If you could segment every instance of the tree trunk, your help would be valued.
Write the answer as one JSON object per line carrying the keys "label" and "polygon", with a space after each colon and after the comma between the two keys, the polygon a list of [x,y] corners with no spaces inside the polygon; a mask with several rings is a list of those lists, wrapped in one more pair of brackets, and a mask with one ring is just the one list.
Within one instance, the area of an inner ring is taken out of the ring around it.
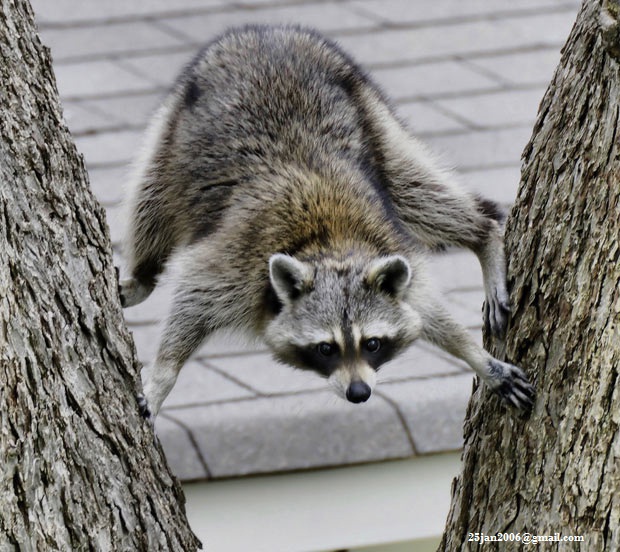
{"label": "tree trunk", "polygon": [[184,514],[184,500],[179,484],[170,473],[160,447],[154,444],[152,431],[139,416],[135,398],[138,382],[138,369],[133,342],[124,325],[104,213],[91,194],[82,161],[63,122],[48,50],[42,47],[36,34],[31,7],[24,0],[1,0],[0,13],[0,550],[38,551],[119,550],[194,550],[200,545],[189,528]]}
{"label": "tree trunk", "polygon": [[526,146],[518,198],[507,223],[506,235],[513,316],[505,345],[493,344],[495,351],[524,368],[534,379],[539,394],[531,418],[522,421],[509,413],[479,384],[475,390],[467,412],[462,474],[453,482],[452,504],[440,550],[517,550],[524,545],[468,542],[469,533],[504,533],[565,536],[582,535],[585,542],[554,542],[553,550],[620,551],[620,389],[617,382],[620,363],[620,149],[619,145],[620,73],[619,1],[586,0],[562,54],[562,59],[541,105],[530,143]]}

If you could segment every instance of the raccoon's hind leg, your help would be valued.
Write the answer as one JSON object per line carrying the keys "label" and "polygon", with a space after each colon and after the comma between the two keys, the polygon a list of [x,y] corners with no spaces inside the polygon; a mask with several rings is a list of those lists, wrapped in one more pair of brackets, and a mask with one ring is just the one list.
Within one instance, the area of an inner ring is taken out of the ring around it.
{"label": "raccoon's hind leg", "polygon": [[472,369],[476,372],[489,388],[511,406],[525,412],[530,411],[535,399],[535,390],[525,374],[520,368],[511,364],[494,358],[486,351],[475,343],[467,332],[461,325],[454,321],[441,305],[435,303],[425,306],[421,313],[423,321],[422,338],[438,346],[452,355],[467,362]]}
{"label": "raccoon's hind leg", "polygon": [[120,281],[119,289],[122,307],[130,307],[143,301],[151,294],[176,242],[173,232],[173,221],[163,213],[164,209],[159,208],[138,195],[130,217],[131,221],[125,240],[124,249],[128,271],[131,277]]}
{"label": "raccoon's hind leg", "polygon": [[176,99],[171,95],[155,115],[148,128],[141,154],[136,163],[134,173],[129,185],[130,191],[126,207],[128,224],[123,242],[123,252],[130,277],[120,282],[119,290],[122,306],[127,307],[135,305],[146,299],[153,290],[167,260],[180,239],[178,228],[183,225],[178,220],[181,210],[178,201],[178,178],[167,160],[165,142],[170,130],[170,115],[174,108]]}
{"label": "raccoon's hind leg", "polygon": [[404,128],[382,101],[366,91],[365,100],[368,113],[372,120],[373,139],[382,159],[381,173],[385,175],[384,184],[398,216],[408,230],[417,238],[431,247],[450,245],[469,248],[478,256],[483,274],[486,298],[485,323],[496,336],[503,336],[510,312],[509,297],[507,292],[505,258],[503,239],[503,213],[501,208],[493,202],[478,197],[458,187],[449,172],[440,167],[426,148]]}

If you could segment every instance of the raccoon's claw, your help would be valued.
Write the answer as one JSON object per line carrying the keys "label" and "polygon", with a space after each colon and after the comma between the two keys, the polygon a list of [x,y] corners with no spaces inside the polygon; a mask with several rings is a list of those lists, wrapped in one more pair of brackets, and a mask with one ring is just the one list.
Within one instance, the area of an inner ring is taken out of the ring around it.
{"label": "raccoon's claw", "polygon": [[513,365],[493,359],[489,362],[489,371],[490,379],[488,382],[490,388],[512,407],[526,413],[532,410],[536,395],[535,389],[521,369]]}
{"label": "raccoon's claw", "polygon": [[509,318],[511,313],[511,307],[507,295],[497,293],[497,291],[486,298],[483,307],[483,316],[485,329],[486,333],[490,333],[495,337],[502,340],[505,336]]}
{"label": "raccoon's claw", "polygon": [[120,279],[120,271],[119,267],[115,266],[114,268],[116,277],[117,290],[121,303],[121,305],[124,309],[126,301],[123,292],[123,287],[122,283]]}
{"label": "raccoon's claw", "polygon": [[140,393],[136,397],[140,414],[146,420],[152,425],[154,424],[154,418],[149,407],[148,402],[144,394]]}
{"label": "raccoon's claw", "polygon": [[117,288],[122,308],[125,308],[127,305],[127,300],[126,296],[124,292],[124,288],[123,283],[120,279],[120,271],[118,267],[113,267],[115,268],[117,283]]}

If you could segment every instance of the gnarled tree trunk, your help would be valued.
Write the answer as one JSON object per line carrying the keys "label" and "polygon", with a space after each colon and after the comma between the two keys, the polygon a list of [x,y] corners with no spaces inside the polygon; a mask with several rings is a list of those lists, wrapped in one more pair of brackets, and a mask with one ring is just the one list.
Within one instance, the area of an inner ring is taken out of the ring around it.
{"label": "gnarled tree trunk", "polygon": [[49,54],[36,37],[31,7],[23,0],[0,1],[0,550],[42,551],[47,550],[195,550],[199,544],[186,523],[181,489],[169,471],[160,448],[153,443],[153,434],[138,414],[135,397],[138,369],[133,345],[122,318],[107,228],[103,211],[90,192],[83,163],[62,120]]}
{"label": "gnarled tree trunk", "polygon": [[463,472],[453,485],[452,505],[440,550],[514,550],[523,547],[517,543],[480,545],[469,541],[468,533],[494,535],[499,532],[539,535],[584,536],[584,542],[554,542],[552,550],[620,551],[620,389],[618,379],[620,364],[620,62],[620,5],[619,1],[586,0],[566,45],[557,71],[543,100],[530,143],[526,146],[518,199],[509,218],[506,233],[513,319],[503,351],[509,360],[525,368],[535,382],[539,394],[531,417],[523,421],[508,413],[479,385],[475,391],[467,412]]}

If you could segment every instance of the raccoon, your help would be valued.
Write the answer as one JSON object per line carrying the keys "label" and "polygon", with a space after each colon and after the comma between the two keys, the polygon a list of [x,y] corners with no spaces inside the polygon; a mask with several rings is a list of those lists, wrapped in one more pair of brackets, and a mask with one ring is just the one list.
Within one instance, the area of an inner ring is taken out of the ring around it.
{"label": "raccoon", "polygon": [[438,301],[426,274],[425,251],[448,245],[470,248],[480,259],[486,295],[483,315],[486,326],[498,337],[504,335],[510,310],[506,281],[501,208],[462,189],[397,118],[382,92],[357,64],[334,43],[312,30],[296,26],[248,26],[228,31],[202,49],[180,76],[151,124],[134,183],[124,249],[130,277],[120,282],[120,297],[125,308],[147,299],[173,252],[180,268],[173,302],[154,365],[145,373],[144,394],[138,399],[144,417],[154,419],[185,361],[212,332],[225,328],[241,330],[263,339],[278,361],[325,376],[339,395],[356,404],[369,400],[380,367],[421,338],[467,362],[491,389],[517,409],[530,410],[535,392],[521,368],[496,359],[479,347]]}

